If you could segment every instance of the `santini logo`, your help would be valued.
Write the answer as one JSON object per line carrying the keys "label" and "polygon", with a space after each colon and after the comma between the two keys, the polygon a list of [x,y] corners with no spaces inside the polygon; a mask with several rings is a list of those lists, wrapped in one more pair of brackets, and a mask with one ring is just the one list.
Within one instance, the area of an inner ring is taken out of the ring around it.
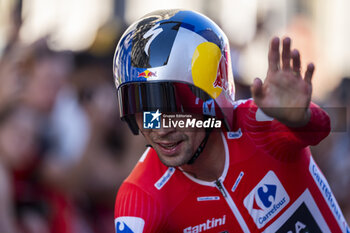
{"label": "santini logo", "polygon": [[[205,120],[194,118],[192,118],[192,115],[186,114],[163,114],[158,111],[150,112],[143,112],[143,125],[144,129],[149,129],[170,128],[177,128],[175,127],[182,128],[221,128],[221,121],[214,118],[209,118]],[[162,114],[162,122],[160,117]]]}
{"label": "santini logo", "polygon": [[244,200],[244,205],[247,209],[256,224],[259,229],[261,228],[282,210],[289,202],[289,196],[273,171],[269,171],[265,176],[253,190],[249,194]]}
{"label": "santini logo", "polygon": [[138,217],[134,217],[127,216],[123,217],[119,217],[115,219],[115,221],[116,233],[142,233],[143,231],[144,225],[145,223],[143,219]]}
{"label": "santini logo", "polygon": [[226,219],[226,215],[222,215],[224,216],[221,218],[217,218],[207,219],[206,222],[203,223],[192,227],[193,226],[188,227],[183,230],[183,233],[197,233],[201,232],[217,227],[225,224]]}

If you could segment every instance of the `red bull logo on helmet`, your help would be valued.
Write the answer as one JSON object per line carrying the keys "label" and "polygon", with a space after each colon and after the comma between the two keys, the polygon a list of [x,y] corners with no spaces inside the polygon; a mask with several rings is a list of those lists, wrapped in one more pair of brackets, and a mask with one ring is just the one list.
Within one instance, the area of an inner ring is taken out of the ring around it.
{"label": "red bull logo on helmet", "polygon": [[217,87],[221,88],[225,91],[227,91],[229,86],[227,75],[227,69],[228,63],[224,56],[222,56],[219,63],[217,74],[215,81],[213,83],[214,88]]}
{"label": "red bull logo on helmet", "polygon": [[156,72],[153,72],[149,70],[146,70],[138,74],[138,77],[150,78],[151,77],[157,77],[157,76]]}
{"label": "red bull logo on helmet", "polygon": [[191,64],[192,66],[192,76],[195,87],[196,86],[207,92],[214,100],[222,93],[222,88],[214,87],[213,84],[217,78],[218,72],[218,67],[222,54],[220,48],[215,44],[211,42],[203,42],[197,46],[192,58]]}

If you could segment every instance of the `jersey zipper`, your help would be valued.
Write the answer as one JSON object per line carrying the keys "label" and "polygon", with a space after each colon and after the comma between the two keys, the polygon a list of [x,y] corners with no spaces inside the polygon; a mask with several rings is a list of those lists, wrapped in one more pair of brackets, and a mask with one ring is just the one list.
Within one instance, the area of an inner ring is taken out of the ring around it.
{"label": "jersey zipper", "polygon": [[215,184],[216,186],[222,194],[225,199],[226,199],[227,195],[221,182],[219,178],[218,180],[215,181]]}
{"label": "jersey zipper", "polygon": [[216,186],[223,196],[230,208],[237,220],[241,227],[244,233],[249,232],[250,232],[249,229],[244,220],[236,205],[223,184],[220,179],[219,179],[214,182]]}

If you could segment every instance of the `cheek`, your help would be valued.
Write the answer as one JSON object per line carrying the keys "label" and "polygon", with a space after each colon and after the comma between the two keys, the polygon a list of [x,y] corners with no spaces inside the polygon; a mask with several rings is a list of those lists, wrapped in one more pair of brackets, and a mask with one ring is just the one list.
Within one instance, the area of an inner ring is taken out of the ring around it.
{"label": "cheek", "polygon": [[193,151],[194,151],[198,148],[202,141],[205,135],[205,132],[199,131],[193,131],[195,132],[191,132],[187,134],[188,137]]}
{"label": "cheek", "polygon": [[151,143],[150,144],[153,142],[152,138],[151,131],[147,130],[143,130],[141,131],[139,127],[139,131],[141,135],[142,133],[142,136],[146,139],[147,143]]}
{"label": "cheek", "polygon": [[148,142],[152,142],[151,137],[149,133],[144,131],[141,131],[141,133]]}

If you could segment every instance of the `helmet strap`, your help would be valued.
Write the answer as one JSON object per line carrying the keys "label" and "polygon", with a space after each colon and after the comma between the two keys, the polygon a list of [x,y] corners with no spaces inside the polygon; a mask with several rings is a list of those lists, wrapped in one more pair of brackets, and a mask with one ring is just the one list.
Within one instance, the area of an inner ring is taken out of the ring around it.
{"label": "helmet strap", "polygon": [[210,134],[211,133],[213,129],[211,128],[206,128],[205,131],[206,133],[204,138],[201,143],[198,147],[196,151],[192,157],[187,164],[193,164],[199,156],[203,151],[209,138]]}

